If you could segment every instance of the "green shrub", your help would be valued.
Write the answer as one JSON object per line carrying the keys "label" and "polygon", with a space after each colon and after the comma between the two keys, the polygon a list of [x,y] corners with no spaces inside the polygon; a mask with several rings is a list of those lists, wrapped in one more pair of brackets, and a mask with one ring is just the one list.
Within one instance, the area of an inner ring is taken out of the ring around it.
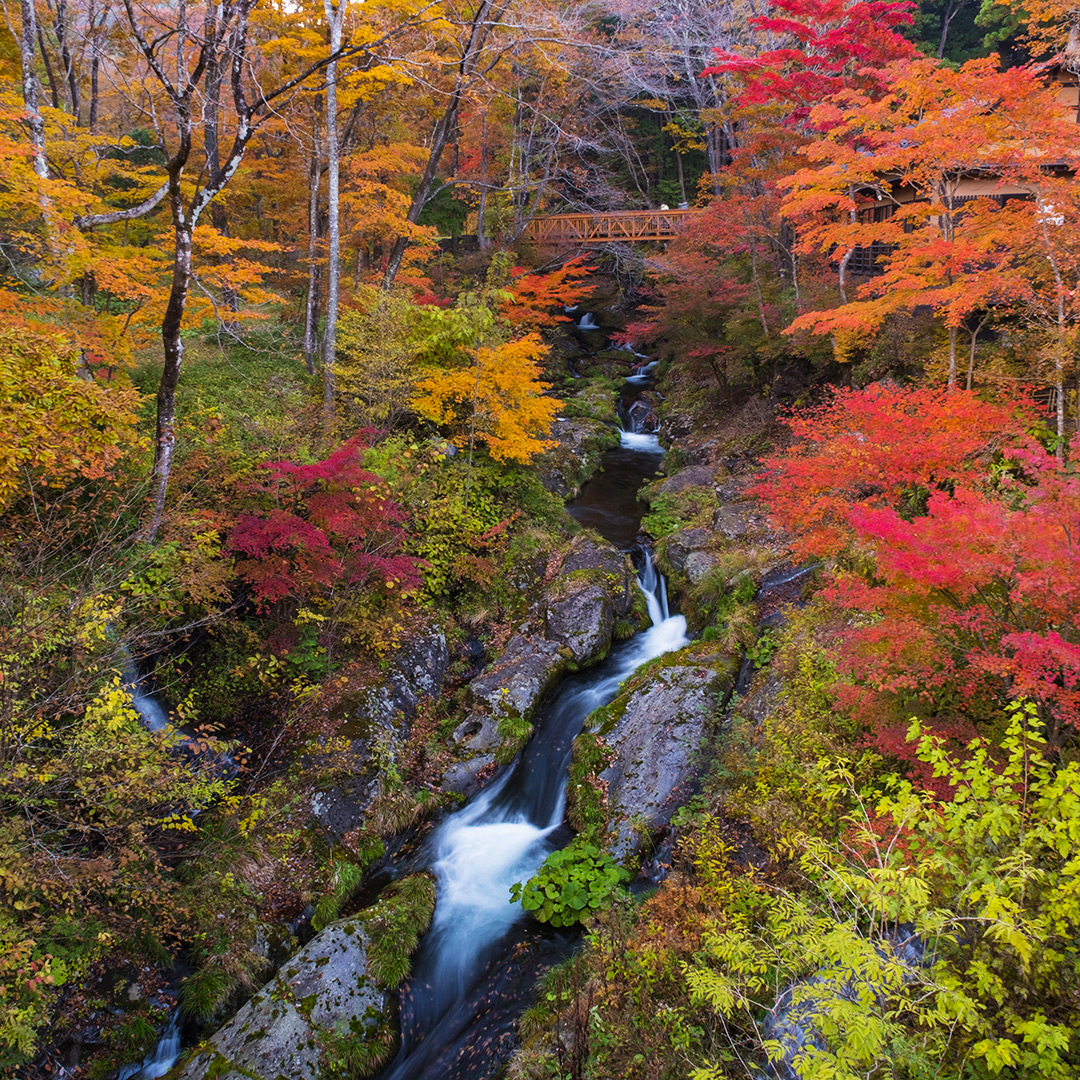
{"label": "green shrub", "polygon": [[537,874],[524,883],[515,883],[511,888],[511,902],[521,902],[523,909],[531,911],[538,920],[557,926],[569,926],[585,919],[607,905],[619,888],[629,880],[629,874],[607,853],[595,845],[577,838],[570,845],[549,855]]}

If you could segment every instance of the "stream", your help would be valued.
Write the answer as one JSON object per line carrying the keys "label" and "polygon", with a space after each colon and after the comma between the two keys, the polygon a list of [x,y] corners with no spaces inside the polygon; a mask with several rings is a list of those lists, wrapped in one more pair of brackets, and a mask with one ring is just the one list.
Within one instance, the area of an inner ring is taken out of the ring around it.
{"label": "stream", "polygon": [[[532,738],[510,771],[440,825],[427,842],[427,859],[438,884],[434,919],[413,960],[413,974],[402,994],[400,1052],[381,1080],[480,1080],[491,1075],[513,1047],[513,1024],[543,969],[572,948],[571,935],[539,934],[519,905],[509,903],[510,886],[533,875],[550,852],[568,843],[573,834],[563,823],[567,776],[574,740],[590,714],[616,697],[620,683],[646,661],[688,644],[685,618],[668,611],[665,584],[647,551],[642,553],[638,582],[647,602],[651,626],[615,648],[602,664],[564,679],[541,709]],[[624,432],[620,447],[605,454],[601,472],[567,508],[572,515],[625,551],[637,547],[642,509],[638,489],[655,474],[661,453],[656,434]],[[633,416],[631,405],[644,380],[637,380],[619,409],[623,416]]]}
{"label": "stream", "polygon": [[[579,935],[538,927],[509,896],[511,886],[532,876],[551,852],[569,843],[574,834],[563,822],[568,771],[574,741],[590,714],[616,697],[620,683],[646,661],[687,645],[686,618],[668,611],[665,583],[638,539],[643,507],[637,492],[655,474],[663,452],[654,433],[635,431],[643,414],[633,407],[651,381],[647,372],[629,377],[618,407],[625,427],[619,447],[604,454],[601,470],[566,508],[584,526],[591,527],[623,551],[636,551],[640,565],[638,578],[652,625],[616,647],[601,664],[563,679],[541,708],[532,738],[510,770],[445,821],[429,837],[419,861],[437,877],[437,901],[433,921],[413,959],[413,973],[401,993],[401,1049],[380,1080],[485,1080],[514,1050],[516,1018],[531,999],[543,971],[569,954]],[[179,1027],[174,1016],[161,1043],[148,1058],[121,1071],[125,1079],[162,1077],[180,1054]],[[160,709],[129,675],[129,684],[145,724],[157,729]]]}

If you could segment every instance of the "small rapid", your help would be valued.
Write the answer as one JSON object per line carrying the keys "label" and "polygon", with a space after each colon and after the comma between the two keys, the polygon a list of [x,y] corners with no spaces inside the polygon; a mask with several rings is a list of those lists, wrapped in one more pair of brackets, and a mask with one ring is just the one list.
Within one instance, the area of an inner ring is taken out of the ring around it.
{"label": "small rapid", "polygon": [[167,1074],[179,1058],[181,1051],[181,1027],[179,1010],[174,1010],[170,1016],[166,1029],[153,1050],[143,1061],[121,1068],[115,1080],[157,1080]]}
{"label": "small rapid", "polygon": [[572,834],[563,824],[567,776],[575,739],[589,714],[614,698],[621,682],[644,662],[687,645],[686,619],[668,610],[665,584],[645,552],[638,578],[653,625],[616,648],[598,667],[565,679],[542,710],[533,736],[511,770],[438,828],[429,841],[431,868],[437,879],[437,905],[433,923],[414,960],[414,972],[402,1004],[402,1050],[382,1080],[440,1080],[488,1075],[482,1062],[473,1069],[469,1052],[476,1038],[474,1024],[486,995],[473,993],[512,942],[511,933],[525,913],[509,900],[510,886],[533,875],[552,851],[568,842]]}

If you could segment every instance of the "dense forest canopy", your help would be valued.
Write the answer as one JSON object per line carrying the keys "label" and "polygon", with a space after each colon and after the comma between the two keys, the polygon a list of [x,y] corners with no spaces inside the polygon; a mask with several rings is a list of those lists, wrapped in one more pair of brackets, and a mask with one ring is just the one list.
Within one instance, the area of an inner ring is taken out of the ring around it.
{"label": "dense forest canopy", "polygon": [[[509,656],[553,581],[627,594],[606,616],[607,649],[649,620],[612,568],[568,570],[580,530],[563,508],[618,442],[616,403],[631,361],[659,361],[661,391],[636,398],[669,450],[641,523],[688,621],[703,679],[722,681],[694,795],[670,827],[672,874],[647,901],[631,900],[604,770],[636,673],[574,745],[567,819],[579,837],[513,893],[543,923],[586,926],[586,945],[548,975],[515,1033],[511,1077],[736,1077],[771,1060],[778,1077],[1069,1077],[1077,1074],[1080,658],[1080,363],[1080,26],[1061,0],[707,0],[265,2],[4,0],[0,73],[0,1072],[107,1077],[152,1047],[176,997],[189,1039],[210,1036],[312,934],[367,896],[364,873],[401,836],[449,811],[483,664]],[[614,214],[671,207],[688,211],[674,240],[554,250],[529,241],[529,223],[552,213]],[[379,987],[398,988],[435,899],[419,874],[393,886],[367,952]],[[446,682],[394,729],[358,722],[402,654],[427,632],[447,649]],[[373,1076],[397,1046],[390,1029],[337,1035],[319,1048],[323,1076]],[[362,774],[370,781],[361,822],[337,835],[314,819],[319,797]],[[515,758],[534,728],[504,686],[488,775]],[[781,619],[764,600],[770,573],[798,582]],[[596,661],[551,646],[559,673]],[[604,309],[603,343],[581,314]]]}

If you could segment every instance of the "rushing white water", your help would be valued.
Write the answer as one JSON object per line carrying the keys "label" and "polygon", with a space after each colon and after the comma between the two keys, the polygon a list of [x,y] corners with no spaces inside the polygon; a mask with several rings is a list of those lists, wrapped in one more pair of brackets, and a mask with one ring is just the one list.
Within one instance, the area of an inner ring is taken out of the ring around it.
{"label": "rushing white water", "polygon": [[577,323],[578,329],[587,330],[593,330],[600,329],[591,312],[586,312]]}
{"label": "rushing white water", "polygon": [[144,691],[141,678],[134,662],[129,653],[124,648],[121,653],[123,687],[131,697],[132,704],[144,725],[150,730],[156,732],[164,731],[170,723],[168,714],[158,701]]}
{"label": "rushing white water", "polygon": [[181,1033],[178,1009],[173,1011],[165,1031],[154,1050],[140,1063],[123,1067],[117,1074],[117,1080],[155,1080],[166,1075],[179,1058],[181,1050]]}
{"label": "rushing white water", "polygon": [[639,433],[620,430],[620,444],[623,448],[661,455],[665,452],[660,445],[657,433]]}
{"label": "rushing white water", "polygon": [[564,683],[545,709],[537,732],[511,772],[442,824],[431,839],[438,893],[435,917],[415,966],[412,1029],[404,1034],[401,1054],[385,1079],[436,1078],[439,1052],[465,1038],[470,1017],[461,1004],[491,958],[498,953],[510,930],[524,915],[520,905],[509,903],[510,886],[531,877],[566,834],[563,824],[566,778],[574,740],[589,713],[613,699],[621,682],[645,661],[687,645],[686,618],[669,613],[664,582],[647,556],[638,578],[653,625],[616,648],[605,663]]}

